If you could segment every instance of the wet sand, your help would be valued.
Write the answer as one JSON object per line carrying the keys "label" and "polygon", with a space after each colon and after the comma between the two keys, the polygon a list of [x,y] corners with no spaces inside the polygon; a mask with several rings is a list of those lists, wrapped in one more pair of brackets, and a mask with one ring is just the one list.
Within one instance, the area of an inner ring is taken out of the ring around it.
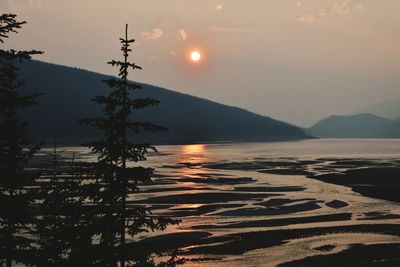
{"label": "wet sand", "polygon": [[[153,184],[141,186],[141,193],[130,196],[129,205],[146,205],[152,209],[154,216],[163,215],[171,216],[183,220],[178,226],[168,228],[167,232],[150,233],[131,247],[132,251],[148,245],[161,253],[177,249],[186,260],[185,266],[326,266],[339,265],[348,266],[370,265],[396,266],[400,263],[400,152],[396,150],[390,154],[386,151],[394,146],[390,143],[385,143],[380,147],[382,141],[378,141],[378,154],[357,150],[364,149],[371,141],[350,142],[325,140],[311,141],[261,145],[257,144],[238,148],[233,145],[202,145],[174,146],[159,149],[163,153],[150,158],[146,164],[157,169]],[[326,146],[332,151],[342,144],[344,151],[333,155],[316,152],[315,144]],[[348,153],[349,146],[361,155]],[[283,147],[284,153],[276,153]]]}
{"label": "wet sand", "polygon": [[342,185],[352,188],[352,190],[366,196],[398,202],[400,202],[400,167],[394,166],[390,166],[384,167],[380,166],[374,167],[372,164],[367,167],[362,166],[362,168],[356,170],[354,166],[347,167],[350,168],[342,174],[325,174],[313,176],[313,178],[324,182]]}
{"label": "wet sand", "polygon": [[[395,264],[400,263],[400,205],[396,203],[400,201],[399,186],[400,162],[396,159],[371,159],[317,158],[313,159],[289,158],[266,159],[258,158],[239,162],[179,162],[175,165],[163,166],[159,171],[161,175],[155,181],[154,185],[145,186],[139,200],[132,199],[131,203],[153,205],[155,214],[162,214],[179,218],[183,221],[178,227],[171,229],[169,234],[160,234],[140,241],[149,246],[159,246],[159,252],[177,249],[186,260],[186,266],[242,266],[329,266],[332,262],[339,261],[345,266],[376,263]],[[287,256],[278,258],[271,256],[270,251],[278,252]],[[362,256],[370,251],[374,251],[366,257]]]}

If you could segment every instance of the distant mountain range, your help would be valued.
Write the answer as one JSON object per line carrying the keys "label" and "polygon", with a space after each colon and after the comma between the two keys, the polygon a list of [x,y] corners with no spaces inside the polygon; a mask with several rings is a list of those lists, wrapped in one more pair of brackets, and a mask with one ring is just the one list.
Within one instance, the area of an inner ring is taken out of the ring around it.
{"label": "distant mountain range", "polygon": [[[156,143],[186,143],[232,141],[264,141],[293,140],[309,138],[302,130],[295,126],[238,108],[220,104],[211,101],[150,85],[143,84],[143,89],[133,93],[140,97],[153,97],[159,99],[162,103],[157,107],[149,108],[133,114],[133,119],[141,121],[148,121],[168,127],[169,131],[161,133],[132,135],[131,137],[140,142],[145,141]],[[26,92],[36,91],[46,93],[39,99],[40,105],[25,111],[23,115],[29,123],[31,134],[37,139],[51,142],[56,136],[60,143],[73,145],[92,140],[100,135],[97,131],[87,126],[80,126],[76,119],[97,116],[101,113],[101,109],[90,100],[95,96],[105,94],[109,88],[100,81],[109,77],[94,72],[36,61],[21,64],[21,77],[27,80],[24,88]]]}
{"label": "distant mountain range", "polygon": [[393,120],[366,113],[360,114],[345,116],[331,116],[320,121],[313,126],[308,131],[308,133],[316,137],[335,138],[400,138],[400,119]]}
{"label": "distant mountain range", "polygon": [[365,113],[369,113],[382,117],[390,119],[399,119],[400,117],[400,99],[398,100],[397,100],[385,102],[374,104],[362,109],[360,109],[354,112],[356,114]]}

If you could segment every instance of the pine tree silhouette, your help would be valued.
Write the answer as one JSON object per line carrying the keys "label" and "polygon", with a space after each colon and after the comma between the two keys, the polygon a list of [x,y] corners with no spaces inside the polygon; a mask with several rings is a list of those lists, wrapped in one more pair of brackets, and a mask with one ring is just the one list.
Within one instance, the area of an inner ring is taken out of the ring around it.
{"label": "pine tree silhouette", "polygon": [[51,157],[44,162],[51,162],[51,167],[44,170],[36,181],[40,185],[35,199],[41,204],[38,204],[38,214],[35,226],[35,238],[37,238],[37,251],[34,263],[38,266],[92,266],[92,260],[90,256],[93,252],[92,238],[93,234],[88,230],[88,226],[92,223],[91,215],[88,211],[85,190],[85,182],[90,177],[84,169],[83,172],[78,164],[69,164],[63,158],[65,150],[58,150],[56,140],[52,152],[47,156]]}
{"label": "pine tree silhouette", "polygon": [[99,206],[100,221],[102,226],[99,230],[100,239],[99,248],[103,256],[102,262],[103,266],[116,266],[118,261],[122,267],[128,262],[130,266],[136,266],[144,263],[141,259],[145,258],[146,252],[142,250],[135,260],[134,253],[130,253],[129,260],[126,254],[126,234],[133,236],[149,230],[164,230],[168,224],[173,224],[178,222],[167,218],[155,218],[150,216],[150,210],[145,207],[127,207],[126,203],[128,194],[132,194],[138,192],[138,184],[150,182],[154,169],[128,165],[126,163],[146,160],[146,154],[150,151],[156,151],[155,147],[145,143],[132,143],[129,138],[129,131],[137,132],[141,130],[150,131],[161,131],[167,129],[148,122],[131,121],[133,111],[150,106],[155,106],[159,104],[158,100],[151,98],[132,98],[131,93],[142,88],[139,84],[128,82],[129,70],[142,69],[137,65],[128,61],[129,54],[133,51],[130,47],[135,40],[128,38],[128,25],[126,25],[124,38],[120,38],[123,60],[111,60],[108,64],[119,68],[118,78],[111,78],[104,81],[111,89],[108,95],[94,97],[94,101],[103,107],[104,117],[83,119],[79,122],[99,129],[103,134],[103,138],[97,141],[90,142],[84,145],[89,147],[91,151],[98,155],[98,159],[94,166],[97,189],[97,193],[92,199]]}
{"label": "pine tree silhouette", "polygon": [[[31,106],[37,104],[36,99],[41,95],[38,93],[27,95],[23,95],[18,91],[25,82],[18,79],[18,68],[15,63],[26,60],[30,60],[32,55],[40,54],[43,52],[35,51],[17,51],[13,49],[8,50],[0,49],[0,204],[0,259],[2,259],[6,266],[11,266],[13,261],[17,262],[28,263],[32,256],[34,249],[30,225],[33,220],[32,212],[33,199],[29,187],[37,176],[35,173],[26,171],[26,166],[35,153],[39,150],[40,145],[33,145],[27,134],[27,124],[18,118],[18,112],[23,109]],[[11,33],[16,33],[26,22],[20,22],[16,20],[16,15],[12,14],[0,14],[0,44],[4,43]]]}

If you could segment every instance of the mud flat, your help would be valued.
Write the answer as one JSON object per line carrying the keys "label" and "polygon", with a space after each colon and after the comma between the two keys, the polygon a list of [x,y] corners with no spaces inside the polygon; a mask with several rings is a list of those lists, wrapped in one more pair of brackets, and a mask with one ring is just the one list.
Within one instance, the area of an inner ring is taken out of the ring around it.
{"label": "mud flat", "polygon": [[302,142],[242,144],[168,146],[160,148],[162,155],[150,157],[147,164],[157,170],[154,183],[141,186],[141,192],[129,196],[128,205],[144,205],[150,207],[154,216],[166,215],[182,220],[179,225],[168,228],[166,232],[148,233],[131,247],[132,254],[142,247],[150,246],[160,253],[178,250],[180,255],[186,259],[186,266],[225,266],[229,267],[246,266],[376,266],[398,266],[400,254],[400,141],[364,140],[311,140]]}
{"label": "mud flat", "polygon": [[162,185],[164,180],[168,186],[163,192],[163,186],[156,187],[146,186],[144,190],[146,196],[131,203],[152,205],[155,209],[155,213],[181,218],[183,222],[168,235],[145,239],[143,244],[159,246],[160,252],[167,250],[178,250],[187,260],[187,266],[237,266],[331,266],[339,262],[344,266],[372,265],[376,264],[390,266],[398,264],[400,260],[400,205],[395,202],[400,202],[400,163],[398,159],[328,158],[317,158],[309,159],[290,157],[273,159],[257,158],[233,161],[213,162],[206,160],[193,163],[187,162],[164,165],[159,180]]}
{"label": "mud flat", "polygon": [[[350,169],[341,174],[325,174],[313,176],[313,178],[324,182],[342,185],[352,188],[352,190],[366,196],[398,202],[400,202],[400,167],[389,166],[385,168],[381,167],[368,167],[359,169]],[[354,168],[354,166],[350,167]]]}

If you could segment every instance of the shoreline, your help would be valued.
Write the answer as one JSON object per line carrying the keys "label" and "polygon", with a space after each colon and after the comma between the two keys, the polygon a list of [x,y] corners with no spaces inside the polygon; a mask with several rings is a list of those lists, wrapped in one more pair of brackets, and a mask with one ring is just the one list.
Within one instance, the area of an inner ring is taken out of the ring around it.
{"label": "shoreline", "polygon": [[[154,216],[166,216],[182,220],[181,225],[168,228],[166,232],[155,232],[147,234],[139,241],[132,243],[130,249],[134,250],[139,246],[151,246],[164,253],[178,248],[183,258],[188,258],[187,265],[215,266],[216,262],[222,266],[236,267],[245,265],[254,266],[275,266],[279,264],[313,266],[321,264],[327,267],[332,259],[350,262],[352,255],[359,255],[373,249],[376,257],[367,260],[381,259],[396,263],[400,261],[400,203],[383,200],[388,192],[380,189],[379,181],[390,182],[389,189],[398,190],[400,186],[396,181],[396,174],[400,169],[400,152],[384,158],[374,154],[363,156],[346,153],[346,157],[318,153],[313,156],[304,155],[305,147],[317,144],[329,144],[336,146],[338,140],[319,140],[305,142],[245,143],[237,144],[225,143],[220,146],[195,145],[183,146],[162,146],[159,154],[151,155],[145,164],[156,168],[157,172],[152,184],[142,185],[140,192],[129,197],[127,204],[147,206],[153,211]],[[90,159],[83,149],[81,154],[84,160]],[[302,156],[292,153],[293,149],[303,152]],[[378,191],[371,196],[365,189]],[[380,169],[378,179],[372,173]],[[286,154],[275,153],[277,147]],[[390,174],[387,179],[379,179]],[[284,145],[291,149],[286,151]]]}

